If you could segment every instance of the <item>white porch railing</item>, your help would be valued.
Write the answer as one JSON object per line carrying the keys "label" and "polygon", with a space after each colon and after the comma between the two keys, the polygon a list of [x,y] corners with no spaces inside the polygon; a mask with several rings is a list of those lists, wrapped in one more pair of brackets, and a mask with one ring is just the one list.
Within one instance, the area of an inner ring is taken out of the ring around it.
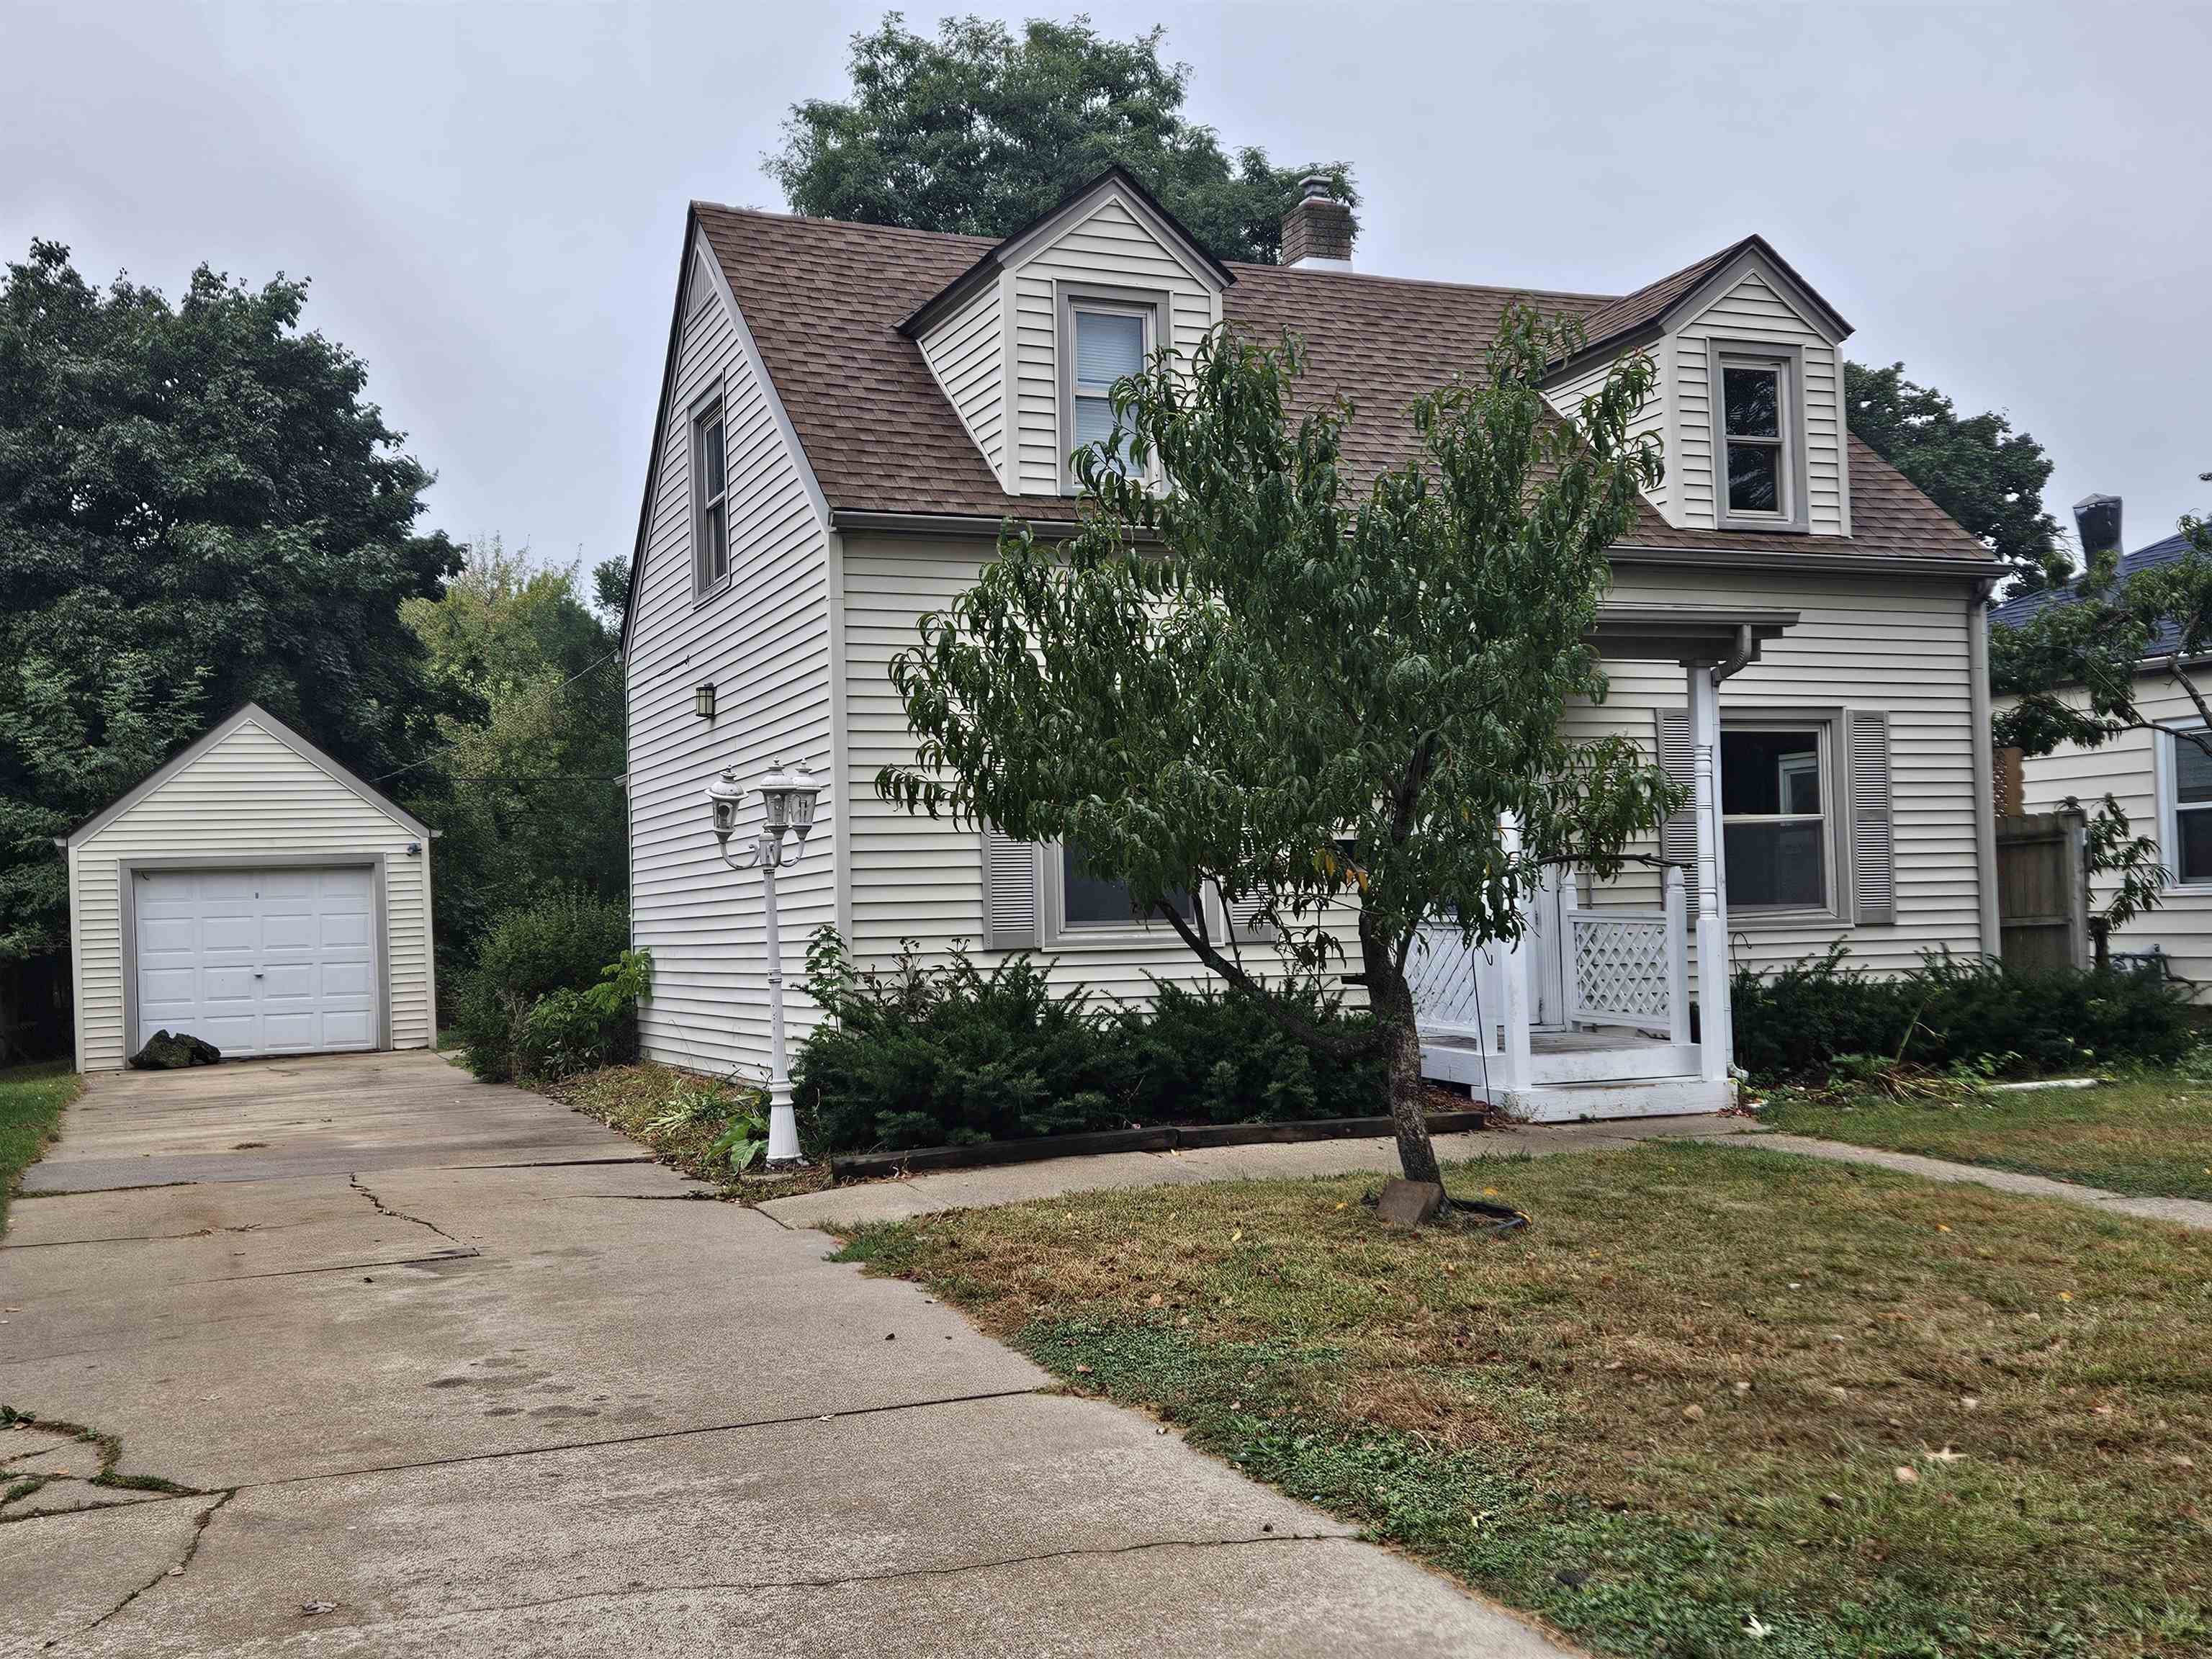
{"label": "white porch railing", "polygon": [[1574,1024],[1623,1026],[1668,1032],[1673,1042],[1689,1041],[1687,973],[1684,889],[1680,869],[1669,865],[1663,870],[1662,905],[1654,908],[1580,907],[1576,883],[1565,883],[1561,895],[1562,969],[1568,1020]]}
{"label": "white porch railing", "polygon": [[[1662,905],[1650,908],[1583,907],[1573,881],[1563,882],[1559,914],[1562,1003],[1570,1025],[1624,1027],[1665,1034],[1672,1045],[1690,1043],[1686,891],[1680,868],[1670,866],[1664,870]],[[1511,975],[1529,973],[1536,951],[1500,943],[1470,950],[1454,927],[1432,924],[1418,934],[1407,969],[1422,1037],[1474,1043],[1484,1058],[1504,1062],[1506,1078],[1516,1078],[1528,1049],[1527,1021],[1538,1000],[1534,994],[1512,995]]]}

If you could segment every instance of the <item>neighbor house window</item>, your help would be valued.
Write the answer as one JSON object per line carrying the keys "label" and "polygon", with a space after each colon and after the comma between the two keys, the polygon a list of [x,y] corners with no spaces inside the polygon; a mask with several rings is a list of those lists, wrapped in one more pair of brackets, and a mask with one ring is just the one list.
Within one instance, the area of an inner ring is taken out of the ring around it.
{"label": "neighbor house window", "polygon": [[1829,736],[1826,723],[1723,729],[1721,738],[1721,788],[1727,896],[1729,910],[1827,908],[1834,835],[1828,811],[1826,758]]}
{"label": "neighbor house window", "polygon": [[726,468],[726,462],[724,414],[719,399],[696,416],[692,428],[692,466],[694,507],[695,591],[702,594],[720,586],[728,574],[728,536]]}
{"label": "neighbor house window", "polygon": [[2166,739],[2172,744],[2172,857],[2174,879],[2182,884],[2212,884],[2212,757],[2188,736],[2172,735]]}
{"label": "neighbor house window", "polygon": [[[1127,929],[1148,920],[1136,912],[1127,881],[1098,876],[1090,870],[1079,848],[1067,844],[1060,848],[1061,927],[1068,931],[1110,928]],[[1178,890],[1169,895],[1170,902],[1187,921],[1194,919],[1196,913],[1191,893]]]}
{"label": "neighbor house window", "polygon": [[[1111,394],[1116,382],[1142,372],[1149,355],[1157,349],[1158,303],[1076,295],[1063,297],[1061,317],[1064,405],[1063,453],[1070,456],[1078,449],[1106,442],[1126,421],[1117,422]],[[1071,459],[1065,475],[1067,489],[1075,489],[1078,481]],[[1130,466],[1125,452],[1119,463],[1125,472]]]}
{"label": "neighbor house window", "polygon": [[1717,348],[1712,356],[1712,375],[1718,392],[1714,408],[1715,441],[1718,459],[1718,521],[1725,528],[1802,529],[1806,523],[1797,401],[1798,376],[1796,355],[1767,356]]}

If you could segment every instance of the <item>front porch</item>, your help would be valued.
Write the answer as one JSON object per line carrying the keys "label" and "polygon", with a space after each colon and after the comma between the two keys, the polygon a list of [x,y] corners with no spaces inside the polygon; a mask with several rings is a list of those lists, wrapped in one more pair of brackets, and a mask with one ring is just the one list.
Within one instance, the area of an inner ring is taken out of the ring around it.
{"label": "front porch", "polygon": [[[1547,871],[1517,939],[1471,950],[1449,925],[1424,928],[1408,963],[1427,1077],[1459,1085],[1526,1121],[1546,1122],[1718,1112],[1734,1103],[1732,1028],[1729,1004],[1726,881],[1719,811],[1719,686],[1796,620],[1795,613],[1610,605],[1602,608],[1595,641],[1607,659],[1679,661],[1684,670],[1686,710],[1680,755],[1661,757],[1690,788],[1687,820],[1661,837],[1662,855],[1632,866],[1636,878],[1601,892],[1582,871]],[[1692,940],[1700,970],[1692,1001]],[[1518,843],[1511,822],[1503,825],[1509,852]]]}

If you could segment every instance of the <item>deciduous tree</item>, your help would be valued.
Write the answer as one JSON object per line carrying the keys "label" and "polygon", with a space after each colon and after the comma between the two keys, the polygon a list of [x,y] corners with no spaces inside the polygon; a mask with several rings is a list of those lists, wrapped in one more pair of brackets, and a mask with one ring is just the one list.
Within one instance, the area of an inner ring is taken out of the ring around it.
{"label": "deciduous tree", "polygon": [[[1547,366],[1577,338],[1517,307],[1504,319],[1478,377],[1438,387],[1414,405],[1419,453],[1368,482],[1348,477],[1340,440],[1355,410],[1346,402],[1292,413],[1304,352],[1293,337],[1274,350],[1219,331],[1184,366],[1161,358],[1115,391],[1122,431],[1079,457],[1087,500],[1079,533],[1062,550],[1012,524],[981,578],[946,611],[928,615],[892,672],[918,743],[915,760],[878,775],[878,792],[912,810],[992,824],[1021,841],[1071,843],[1229,985],[1267,1000],[1266,959],[1184,914],[1170,895],[1210,890],[1276,928],[1290,965],[1316,972],[1340,951],[1331,923],[1356,933],[1358,966],[1387,1052],[1399,1150],[1408,1178],[1435,1181],[1407,965],[1418,928],[1444,919],[1475,943],[1515,937],[1543,866],[1567,860],[1614,871],[1628,841],[1660,823],[1680,794],[1629,738],[1571,737],[1560,720],[1571,697],[1603,698],[1607,683],[1589,636],[1609,578],[1607,550],[1633,521],[1639,485],[1656,480],[1659,457],[1628,425],[1653,381],[1648,359],[1625,359],[1571,426],[1550,416],[1539,387]],[[1271,1001],[1285,1024],[1316,1048],[1352,1040],[1317,1030]]]}
{"label": "deciduous tree", "polygon": [[1274,262],[1279,249],[1279,224],[1306,173],[1325,173],[1338,199],[1356,206],[1358,198],[1344,164],[1276,167],[1257,146],[1225,151],[1214,131],[1182,116],[1190,67],[1161,62],[1161,27],[1123,42],[1102,37],[1081,15],[1066,22],[1031,19],[1017,36],[1002,23],[973,16],[945,19],[934,40],[914,33],[891,12],[874,32],[852,37],[848,100],[811,100],[793,106],[781,149],[764,160],[793,210],[805,215],[1003,238],[1117,162],[1134,173],[1216,258]]}
{"label": "deciduous tree", "polygon": [[366,368],[340,345],[299,327],[307,285],[280,277],[255,290],[201,267],[179,303],[120,278],[102,290],[84,281],[61,246],[40,240],[0,278],[0,954],[35,954],[65,944],[66,872],[51,841],[128,787],[240,702],[255,699],[365,776],[413,760],[431,728],[420,645],[399,619],[403,600],[434,594],[460,555],[445,536],[416,531],[429,477],[366,397]]}

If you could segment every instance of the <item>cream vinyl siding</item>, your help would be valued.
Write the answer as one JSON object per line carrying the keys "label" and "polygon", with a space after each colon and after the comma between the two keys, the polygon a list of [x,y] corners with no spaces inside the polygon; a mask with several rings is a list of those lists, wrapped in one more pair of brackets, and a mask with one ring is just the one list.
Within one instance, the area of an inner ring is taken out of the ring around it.
{"label": "cream vinyl siding", "polygon": [[[1620,601],[1796,609],[1799,624],[1764,647],[1761,659],[1721,684],[1721,720],[1745,712],[1868,710],[1888,714],[1896,921],[1860,927],[1841,919],[1729,916],[1732,960],[1767,972],[1844,940],[1854,964],[1887,972],[1912,968],[1929,948],[1971,956],[1980,953],[1973,805],[1974,776],[1966,595],[1958,584],[1866,576],[1686,571],[1620,567],[1612,596]],[[1648,749],[1655,743],[1655,710],[1686,706],[1685,671],[1672,662],[1607,663],[1610,692],[1602,706],[1578,705],[1567,716],[1577,732],[1621,732]],[[1828,836],[1846,835],[1849,823],[1842,766],[1829,769]],[[1651,876],[1634,871],[1624,877],[1618,902],[1646,902],[1657,890]]]}
{"label": "cream vinyl siding", "polygon": [[939,323],[919,341],[924,358],[946,398],[957,413],[971,438],[1004,485],[1004,434],[1005,386],[1002,321],[1005,309],[1001,285],[994,282]]}
{"label": "cream vinyl siding", "polygon": [[1676,480],[1673,524],[1711,528],[1716,522],[1710,347],[1714,337],[1753,347],[1800,348],[1803,354],[1803,433],[1809,526],[1814,536],[1849,534],[1839,353],[1757,270],[1752,270],[1706,309],[1678,327],[1672,336],[1674,442],[1669,445],[1668,465]]}
{"label": "cream vinyl siding", "polygon": [[[690,295],[650,495],[650,514],[626,657],[633,942],[654,952],[654,991],[641,1009],[641,1044],[649,1058],[710,1073],[766,1066],[768,1024],[759,873],[729,870],[718,855],[702,792],[718,770],[732,766],[750,782],[776,760],[804,760],[825,771],[831,760],[828,535],[817,496],[724,289],[709,277],[712,291],[694,307]],[[692,580],[690,410],[720,385],[726,419],[730,582],[696,605]],[[781,872],[780,913],[786,972],[797,984],[810,931],[835,916],[834,837],[819,836],[805,862]],[[694,714],[694,687],[706,680],[717,685],[718,718],[710,724]],[[813,1024],[813,1008],[795,991],[787,1002],[795,1042]],[[755,797],[732,845],[748,845],[760,822]]]}
{"label": "cream vinyl siding", "polygon": [[[1672,447],[1667,441],[1672,424],[1669,414],[1674,356],[1672,338],[1663,337],[1644,349],[1653,361],[1656,379],[1654,386],[1630,426],[1632,437],[1655,436],[1660,440],[1665,471],[1659,485],[1641,492],[1668,524],[1676,523]],[[1603,386],[1617,358],[1593,364],[1546,390],[1547,399],[1558,412],[1570,419],[1578,416],[1583,403]]]}
{"label": "cream vinyl siding", "polygon": [[[1888,714],[1897,917],[1894,924],[1855,927],[1848,920],[1731,918],[1734,961],[1769,971],[1845,939],[1857,964],[1887,972],[1912,968],[1927,948],[1973,955],[1980,950],[1972,788],[1974,784],[1966,596],[1956,585],[1860,577],[1664,572],[1624,567],[1613,595],[1621,600],[1797,609],[1802,622],[1721,689],[1720,709],[1858,709]],[[973,829],[907,815],[873,796],[876,769],[910,757],[913,744],[887,670],[896,651],[915,641],[921,613],[949,606],[980,570],[987,550],[969,544],[847,540],[843,562],[848,708],[853,946],[864,964],[883,963],[914,938],[925,961],[944,961],[957,941],[980,950],[984,928],[982,845]],[[1141,999],[1150,974],[1198,983],[1206,976],[1179,940],[1166,935],[1158,945],[1058,946],[1055,980]],[[1685,673],[1674,663],[1611,663],[1608,701],[1569,712],[1577,732],[1622,731],[1649,750],[1655,742],[1655,710],[1685,706]],[[1647,902],[1656,897],[1656,877],[1633,870],[1600,902]],[[1849,833],[1840,765],[1831,775],[1829,836]]]}
{"label": "cream vinyl siding", "polygon": [[[395,1048],[428,1048],[434,1039],[429,915],[429,848],[417,833],[249,719],[70,852],[78,1067],[88,1072],[120,1067],[126,1058],[124,954],[118,861],[138,865],[263,854],[289,859],[328,852],[333,864],[368,861],[380,853],[386,859],[386,934],[377,945],[389,964],[391,1045]],[[416,856],[405,852],[410,841],[422,846]]]}
{"label": "cream vinyl siding", "polygon": [[[2030,814],[2057,811],[2071,796],[2093,813],[2107,793],[2114,797],[2136,833],[2151,836],[2171,876],[2177,871],[2178,850],[2172,843],[2163,801],[2171,787],[2170,759],[2158,751],[2171,738],[2137,729],[2123,733],[2094,750],[2064,744],[2050,755],[2022,759],[2022,809]],[[2172,971],[2200,984],[2212,981],[2212,887],[2177,888],[2169,887],[2157,908],[2112,933],[2112,947],[2122,951],[2161,948],[2172,959]],[[2163,671],[2139,677],[2135,689],[2139,706],[2148,718],[2185,727],[2197,726],[2200,717],[2189,696]],[[2093,908],[2111,902],[2112,884],[2109,880],[2092,884]]]}
{"label": "cream vinyl siding", "polygon": [[[848,536],[844,544],[846,704],[851,732],[844,785],[850,807],[851,940],[859,966],[887,966],[907,939],[915,940],[921,960],[942,963],[963,944],[987,962],[1000,958],[983,952],[984,878],[981,837],[973,827],[907,813],[875,796],[873,784],[878,768],[911,760],[915,745],[888,669],[896,653],[918,641],[917,622],[923,611],[945,608],[975,580],[990,552],[988,544],[869,540]],[[1081,985],[1134,1001],[1146,999],[1154,976],[1197,986],[1214,979],[1177,936],[1162,927],[1154,939],[1048,945],[1041,953],[1053,961],[1052,981],[1062,989]],[[1245,963],[1264,972],[1279,970],[1282,959],[1271,945],[1248,942],[1238,946]],[[1352,918],[1347,911],[1339,931],[1357,959]]]}
{"label": "cream vinyl siding", "polygon": [[1014,494],[1059,494],[1062,461],[1057,398],[1056,283],[1069,282],[1165,291],[1170,314],[1158,319],[1163,337],[1188,356],[1219,318],[1218,295],[1158,239],[1116,196],[1109,196],[1089,215],[1000,278],[1012,285],[1013,329],[1012,386],[1016,435],[1010,487]]}

